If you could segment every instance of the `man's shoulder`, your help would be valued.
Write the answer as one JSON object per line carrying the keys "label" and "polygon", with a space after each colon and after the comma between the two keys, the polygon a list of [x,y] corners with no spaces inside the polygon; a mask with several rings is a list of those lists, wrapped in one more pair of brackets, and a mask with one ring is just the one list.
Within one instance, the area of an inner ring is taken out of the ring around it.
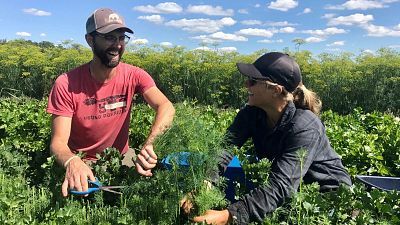
{"label": "man's shoulder", "polygon": [[56,85],[60,86],[65,86],[77,84],[77,83],[82,82],[82,80],[84,76],[85,73],[89,73],[88,63],[81,65],[67,72],[60,74],[57,78],[55,82]]}
{"label": "man's shoulder", "polygon": [[141,72],[147,73],[144,69],[137,66],[136,66],[129,64],[121,62],[120,62],[118,66],[119,66],[120,70],[125,71],[125,72],[127,71],[132,72],[143,73]]}
{"label": "man's shoulder", "polygon": [[89,72],[89,63],[84,63],[86,64],[83,64],[68,71],[60,75],[59,77],[66,77],[70,78],[75,77],[85,72],[85,70],[88,74]]}

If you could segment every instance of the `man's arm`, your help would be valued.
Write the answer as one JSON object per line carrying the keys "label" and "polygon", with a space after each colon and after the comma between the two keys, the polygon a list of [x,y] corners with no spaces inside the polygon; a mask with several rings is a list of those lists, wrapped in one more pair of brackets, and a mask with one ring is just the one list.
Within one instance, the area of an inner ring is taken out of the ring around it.
{"label": "man's arm", "polygon": [[78,191],[87,191],[88,187],[87,177],[88,177],[93,181],[95,180],[94,176],[91,170],[79,157],[75,157],[76,155],[72,153],[71,149],[67,146],[71,130],[71,126],[72,118],[69,117],[53,115],[52,118],[52,135],[51,139],[50,148],[51,153],[55,156],[58,163],[65,167],[66,171],[65,179],[62,186],[62,193],[65,198],[68,194],[68,187],[71,189],[75,189]]}
{"label": "man's arm", "polygon": [[136,162],[135,161],[137,171],[141,174],[147,176],[152,176],[151,169],[155,167],[157,162],[157,156],[154,152],[153,147],[153,142],[155,138],[159,135],[167,128],[172,124],[173,118],[175,114],[175,110],[172,104],[162,92],[156,87],[152,87],[145,91],[143,95],[145,100],[156,112],[156,116],[153,122],[150,133],[147,138],[140,153],[138,154]]}
{"label": "man's arm", "polygon": [[146,101],[156,112],[156,116],[152,126],[151,131],[145,143],[152,144],[156,136],[160,134],[167,128],[172,124],[173,118],[175,114],[175,110],[172,104],[162,92],[156,87],[152,87],[147,90],[143,95]]}

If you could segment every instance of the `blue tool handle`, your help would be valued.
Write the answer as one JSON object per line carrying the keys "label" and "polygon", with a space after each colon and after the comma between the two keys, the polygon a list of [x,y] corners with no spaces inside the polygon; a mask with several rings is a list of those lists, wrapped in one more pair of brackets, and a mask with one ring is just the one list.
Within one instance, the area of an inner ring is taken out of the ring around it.
{"label": "blue tool handle", "polygon": [[101,190],[97,187],[95,188],[88,188],[88,190],[86,191],[80,191],[72,190],[68,191],[72,194],[77,195],[85,195],[90,194],[92,193]]}
{"label": "blue tool handle", "polygon": [[78,191],[74,189],[70,189],[69,191],[71,194],[78,195],[85,195],[90,194],[92,193],[100,190],[100,188],[102,185],[97,178],[95,178],[96,180],[94,181],[88,180],[89,187],[87,191]]}

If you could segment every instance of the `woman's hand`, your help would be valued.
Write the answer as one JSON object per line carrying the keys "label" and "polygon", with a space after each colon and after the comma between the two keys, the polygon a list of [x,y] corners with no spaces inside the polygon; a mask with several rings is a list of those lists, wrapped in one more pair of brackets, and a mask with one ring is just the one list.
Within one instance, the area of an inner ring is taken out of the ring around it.
{"label": "woman's hand", "polygon": [[206,224],[221,225],[225,225],[232,221],[231,220],[230,215],[228,210],[220,210],[222,211],[214,210],[207,210],[203,215],[195,217],[193,219],[194,222],[205,222]]}

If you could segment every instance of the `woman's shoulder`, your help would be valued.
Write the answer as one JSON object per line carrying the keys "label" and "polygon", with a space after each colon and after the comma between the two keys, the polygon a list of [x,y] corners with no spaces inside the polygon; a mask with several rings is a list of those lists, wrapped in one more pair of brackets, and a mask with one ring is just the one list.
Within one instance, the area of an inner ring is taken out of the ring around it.
{"label": "woman's shoulder", "polygon": [[322,125],[320,118],[311,111],[307,109],[296,109],[295,116],[294,114],[293,120],[293,124],[299,129],[305,129],[305,128],[309,129],[311,128],[315,128],[319,129]]}

